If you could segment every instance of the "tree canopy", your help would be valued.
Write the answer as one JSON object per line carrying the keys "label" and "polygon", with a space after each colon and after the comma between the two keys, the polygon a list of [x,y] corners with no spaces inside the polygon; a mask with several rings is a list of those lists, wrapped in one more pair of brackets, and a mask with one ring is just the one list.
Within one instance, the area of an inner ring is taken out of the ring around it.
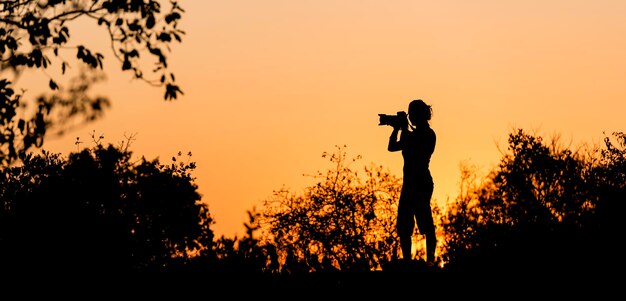
{"label": "tree canopy", "polygon": [[[176,1],[169,1],[169,8],[165,9],[160,0],[18,0],[0,2],[0,165],[6,165],[21,157],[29,148],[42,146],[45,134],[53,130],[61,133],[69,120],[88,121],[98,118],[109,105],[109,101],[103,97],[93,97],[88,92],[90,85],[102,79],[98,72],[103,68],[104,55],[97,50],[91,49],[79,41],[73,41],[69,25],[79,19],[90,20],[102,28],[108,37],[115,60],[119,61],[121,69],[132,74],[136,78],[158,87],[165,87],[164,100],[176,99],[183,92],[176,83],[174,74],[169,71],[168,59],[169,45],[175,42],[181,42],[184,32],[177,27],[184,11]],[[29,102],[21,92],[16,90],[10,74],[18,75],[29,69],[42,71],[45,76],[49,77],[48,86],[51,92]],[[67,70],[75,64],[79,65],[79,73],[76,78],[65,80]],[[54,68],[61,71],[57,76],[48,71]]]}

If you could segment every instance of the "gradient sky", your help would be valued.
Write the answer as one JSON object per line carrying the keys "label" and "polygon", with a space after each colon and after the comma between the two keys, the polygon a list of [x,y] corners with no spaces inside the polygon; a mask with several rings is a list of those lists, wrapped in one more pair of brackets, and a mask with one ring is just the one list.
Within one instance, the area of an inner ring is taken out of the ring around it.
{"label": "gradient sky", "polygon": [[[304,187],[316,184],[313,178],[302,176],[332,167],[320,154],[335,150],[335,145],[346,145],[349,156],[363,155],[362,164],[379,163],[401,177],[402,155],[385,151],[391,128],[378,126],[378,114],[406,110],[410,100],[420,98],[433,106],[434,114],[431,124],[439,139],[430,165],[435,182],[434,198],[442,205],[457,196],[461,162],[476,165],[483,174],[496,165],[511,129],[522,128],[548,138],[559,134],[564,145],[598,144],[606,133],[626,130],[626,1],[495,1],[365,1],[252,0],[206,1],[178,1],[186,11],[180,25],[187,34],[173,48],[169,61],[185,94],[175,102],[163,102],[162,91],[131,79],[131,74],[121,73],[119,63],[111,57],[103,28],[85,23],[71,29],[73,43],[90,45],[104,54],[108,80],[95,89],[112,100],[112,107],[105,118],[59,138],[47,139],[44,149],[65,153],[76,150],[75,137],[87,142],[92,131],[105,136],[105,142],[117,144],[127,134],[137,134],[130,150],[149,159],[160,157],[166,164],[178,151],[191,152],[198,167],[194,173],[201,194],[216,222],[213,228],[217,235],[243,235],[247,209],[262,208],[262,202],[281,186],[299,194]],[[25,86],[37,80],[37,74],[18,83]],[[27,95],[36,95],[34,88]]]}

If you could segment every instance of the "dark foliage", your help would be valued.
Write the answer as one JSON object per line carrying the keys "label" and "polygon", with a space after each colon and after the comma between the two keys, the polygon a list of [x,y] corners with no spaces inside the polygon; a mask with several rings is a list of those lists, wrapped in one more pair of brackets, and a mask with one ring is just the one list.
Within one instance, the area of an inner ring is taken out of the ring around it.
{"label": "dark foliage", "polygon": [[351,169],[350,164],[361,158],[348,159],[344,148],[337,147],[337,152],[330,154],[325,152],[322,157],[328,157],[333,167],[325,173],[319,172],[315,177],[320,181],[313,186],[306,188],[302,196],[295,195],[284,189],[275,192],[274,197],[266,201],[261,221],[269,241],[275,245],[280,259],[280,272],[290,274],[316,272],[331,272],[368,271],[382,268],[398,258],[398,241],[395,231],[395,221],[396,203],[400,189],[400,183],[398,179],[378,166],[364,167],[365,179],[360,178],[358,172]]}
{"label": "dark foliage", "polygon": [[[398,262],[398,245],[393,228],[399,180],[375,166],[365,168],[365,182],[352,170],[342,147],[329,156],[333,166],[329,171],[315,175],[321,180],[298,197],[283,190],[268,202],[262,213],[250,211],[246,234],[241,238],[215,238],[210,228],[213,221],[206,206],[201,203],[190,173],[195,164],[180,162],[180,154],[170,166],[143,159],[133,163],[126,148],[101,145],[69,155],[67,159],[48,153],[26,156],[23,165],[2,170],[0,192],[0,267],[3,271],[38,272],[122,272],[114,275],[137,275],[129,272],[143,272],[142,287],[156,283],[198,283],[204,281],[215,288],[236,289],[239,295],[254,296],[275,291],[314,294],[344,293],[365,296],[394,286],[394,292],[407,292],[417,281],[450,296],[472,295],[486,297],[514,290],[525,296],[533,296],[540,291],[556,297],[591,293],[596,297],[617,288],[611,275],[623,271],[623,260],[618,241],[624,227],[620,222],[626,194],[626,136],[620,132],[606,138],[604,146],[584,154],[559,147],[555,142],[547,147],[540,138],[519,131],[510,135],[509,146],[500,163],[480,184],[465,186],[458,199],[440,216],[443,229],[444,267],[431,267],[422,262]],[[472,172],[466,171],[462,181],[471,181]]]}
{"label": "dark foliage", "polygon": [[174,271],[177,275],[183,274],[203,275],[218,279],[220,282],[225,281],[241,281],[254,279],[259,281],[260,277],[273,275],[278,272],[278,260],[275,246],[264,242],[254,236],[259,230],[258,220],[259,214],[253,210],[248,212],[249,221],[243,224],[247,230],[244,236],[240,238],[236,237],[230,238],[223,236],[213,242],[212,247],[201,250],[198,256],[194,257],[189,264],[180,267]]}
{"label": "dark foliage", "polygon": [[623,234],[624,226],[619,221],[623,212],[626,193],[625,168],[626,151],[623,133],[613,133],[619,144],[615,145],[607,136],[604,149],[595,148],[586,154],[559,147],[558,142],[547,146],[542,139],[519,130],[509,135],[509,146],[499,165],[484,182],[465,191],[448,210],[443,222],[446,234],[446,258],[450,268],[498,273],[512,272],[540,276],[552,273],[563,275],[607,276],[605,272],[623,266],[623,259],[616,246],[616,239]]}
{"label": "dark foliage", "polygon": [[[183,92],[176,83],[174,74],[168,71],[168,54],[170,44],[181,41],[181,37],[185,33],[177,27],[183,11],[176,1],[170,1],[170,9],[164,10],[159,0],[53,0],[44,1],[26,0],[22,1],[1,1],[0,6],[0,104],[0,166],[12,163],[32,147],[42,147],[44,136],[51,133],[62,134],[69,126],[97,119],[110,104],[106,98],[90,96],[88,92],[90,86],[104,77],[98,71],[103,68],[104,56],[84,45],[73,43],[69,25],[79,19],[90,20],[99,25],[108,36],[114,56],[120,63],[121,69],[132,73],[134,77],[145,81],[152,85],[165,88],[164,100],[176,99]],[[17,91],[9,78],[10,74],[19,74],[28,69],[42,70],[49,79],[48,83],[51,93],[39,97],[34,101],[28,102],[22,93]],[[80,65],[77,78],[69,79],[67,88],[63,83],[67,71],[72,65],[72,60]],[[53,76],[53,68],[60,69],[60,74]],[[152,60],[154,66],[144,66]]]}
{"label": "dark foliage", "polygon": [[206,205],[202,203],[190,173],[195,167],[194,163],[174,163],[164,166],[158,160],[131,162],[131,153],[126,148],[98,145],[93,148],[70,154],[67,159],[44,151],[42,155],[26,155],[21,166],[2,169],[0,175],[0,270],[38,273],[79,272],[87,273],[116,272],[120,275],[126,272],[166,271],[189,264],[195,252],[212,248],[213,233],[209,226],[214,222]]}

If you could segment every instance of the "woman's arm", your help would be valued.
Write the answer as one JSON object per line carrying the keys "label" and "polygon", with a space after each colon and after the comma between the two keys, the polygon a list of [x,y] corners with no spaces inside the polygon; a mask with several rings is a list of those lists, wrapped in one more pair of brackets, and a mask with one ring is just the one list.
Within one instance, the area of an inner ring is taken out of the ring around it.
{"label": "woman's arm", "polygon": [[394,127],[392,132],[389,138],[388,149],[388,151],[393,152],[398,151],[402,149],[401,144],[401,143],[398,139],[398,133],[400,129],[398,128]]}

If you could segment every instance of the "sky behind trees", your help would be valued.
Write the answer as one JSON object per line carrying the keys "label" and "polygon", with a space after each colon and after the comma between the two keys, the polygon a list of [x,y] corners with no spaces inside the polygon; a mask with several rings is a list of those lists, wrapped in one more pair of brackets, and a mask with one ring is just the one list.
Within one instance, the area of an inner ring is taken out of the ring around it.
{"label": "sky behind trees", "polygon": [[[47,138],[44,148],[57,153],[77,150],[76,137],[89,144],[91,132],[104,135],[107,142],[116,143],[127,135],[136,134],[131,150],[137,155],[167,161],[179,151],[193,153],[191,159],[197,163],[196,182],[214,218],[216,235],[243,234],[247,211],[284,186],[295,191],[314,183],[312,178],[301,176],[329,168],[321,153],[334,150],[334,145],[347,145],[348,154],[363,156],[362,164],[379,163],[401,176],[402,159],[399,153],[388,153],[386,147],[391,128],[378,126],[378,113],[393,113],[406,109],[411,99],[421,98],[434,107],[432,126],[439,138],[431,163],[435,186],[434,196],[441,205],[457,196],[461,162],[477,165],[485,172],[501,158],[497,146],[506,147],[507,134],[514,126],[548,137],[559,134],[563,144],[600,143],[604,132],[624,131],[626,50],[626,3],[619,1],[526,1],[522,3],[482,1],[393,1],[179,1],[185,11],[179,27],[187,32],[182,43],[173,46],[169,62],[184,93],[176,101],[164,102],[162,92],[121,72],[115,60],[106,61],[107,81],[96,86],[95,92],[109,97],[113,105],[103,119],[57,138]],[[70,26],[73,36],[101,51],[107,59],[111,57],[102,27],[80,23]],[[34,72],[17,80],[17,85],[27,89],[26,96],[35,97],[39,91],[32,85],[46,78]]]}

